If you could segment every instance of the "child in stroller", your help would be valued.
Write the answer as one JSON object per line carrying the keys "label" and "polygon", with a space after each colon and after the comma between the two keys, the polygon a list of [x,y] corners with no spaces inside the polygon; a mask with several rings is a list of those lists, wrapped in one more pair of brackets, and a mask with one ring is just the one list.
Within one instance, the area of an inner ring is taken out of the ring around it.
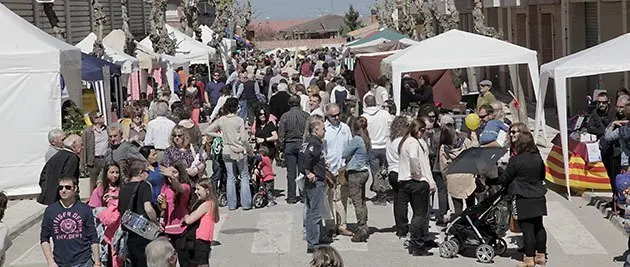
{"label": "child in stroller", "polygon": [[451,258],[464,251],[465,247],[475,247],[475,255],[480,262],[486,263],[490,263],[496,255],[501,255],[507,251],[507,242],[502,238],[508,230],[509,218],[508,200],[505,196],[506,192],[506,188],[502,187],[498,190],[494,190],[486,199],[476,205],[465,210],[451,221],[445,230],[446,235],[445,240],[439,246],[440,257]]}

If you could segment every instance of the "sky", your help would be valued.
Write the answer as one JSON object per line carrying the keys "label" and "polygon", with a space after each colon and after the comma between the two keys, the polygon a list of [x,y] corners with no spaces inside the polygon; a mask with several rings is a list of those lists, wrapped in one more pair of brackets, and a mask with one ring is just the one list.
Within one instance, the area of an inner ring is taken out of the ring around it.
{"label": "sky", "polygon": [[255,14],[254,20],[263,20],[268,18],[271,20],[298,19],[310,19],[318,17],[323,14],[342,14],[346,12],[350,4],[360,13],[363,18],[368,17],[370,8],[373,4],[375,0],[251,0]]}

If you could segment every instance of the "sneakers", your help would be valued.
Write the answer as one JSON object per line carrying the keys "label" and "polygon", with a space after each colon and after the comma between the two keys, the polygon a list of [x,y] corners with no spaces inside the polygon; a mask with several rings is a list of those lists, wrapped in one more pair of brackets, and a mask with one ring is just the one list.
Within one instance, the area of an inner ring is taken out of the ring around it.
{"label": "sneakers", "polygon": [[277,205],[278,204],[274,201],[270,201],[267,206],[268,207],[272,207]]}

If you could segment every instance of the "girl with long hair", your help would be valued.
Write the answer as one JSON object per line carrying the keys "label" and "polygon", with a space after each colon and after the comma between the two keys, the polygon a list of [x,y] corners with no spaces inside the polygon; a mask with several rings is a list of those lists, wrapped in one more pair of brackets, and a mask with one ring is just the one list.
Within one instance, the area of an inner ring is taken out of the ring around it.
{"label": "girl with long hair", "polygon": [[409,228],[410,236],[408,248],[409,253],[415,256],[427,256],[432,254],[427,251],[436,245],[433,240],[429,240],[428,231],[429,215],[428,217],[429,200],[429,196],[431,192],[435,191],[436,186],[432,176],[431,168],[428,156],[428,144],[422,139],[427,127],[422,119],[416,118],[411,121],[409,126],[399,145],[398,150],[400,156],[399,175],[398,180],[400,187],[399,199],[402,205],[411,204],[413,215]]}
{"label": "girl with long hair", "polygon": [[367,119],[360,117],[352,121],[351,130],[353,136],[349,143],[345,146],[343,151],[342,156],[347,162],[346,168],[348,176],[349,196],[352,200],[355,210],[358,228],[351,240],[353,242],[366,242],[369,234],[367,225],[368,213],[365,200],[365,186],[369,177],[368,151],[371,143],[367,131]]}
{"label": "girl with long hair", "polygon": [[172,167],[161,167],[160,171],[167,179],[162,189],[158,199],[163,216],[165,228],[165,232],[174,243],[176,249],[179,255],[179,261],[182,266],[189,266],[189,260],[184,253],[179,254],[183,249],[179,242],[183,242],[185,248],[185,241],[180,241],[180,239],[185,239],[184,232],[187,226],[183,225],[184,217],[188,212],[191,194],[191,184],[185,166],[180,162],[176,162]]}
{"label": "girl with long hair", "polygon": [[187,241],[194,240],[194,247],[186,249],[186,255],[190,260],[190,265],[181,265],[184,266],[190,266],[205,267],[209,266],[209,261],[215,224],[219,222],[220,218],[217,200],[217,196],[214,184],[210,179],[202,179],[197,184],[195,188],[195,193],[197,200],[193,206],[190,214],[185,215],[184,221],[187,226],[186,235]]}
{"label": "girl with long hair", "polygon": [[103,262],[108,266],[123,266],[123,262],[118,252],[119,246],[118,242],[121,231],[120,227],[121,219],[121,215],[118,210],[118,202],[121,180],[120,168],[118,164],[114,162],[106,165],[103,169],[100,183],[93,191],[89,201],[88,205],[94,209],[94,214],[97,220],[97,230],[101,252],[101,262]]}
{"label": "girl with long hair", "polygon": [[395,224],[396,235],[399,237],[403,237],[407,235],[408,231],[408,220],[407,203],[404,205],[401,204],[399,196],[400,191],[400,187],[398,183],[399,169],[399,158],[398,147],[409,125],[409,120],[403,116],[397,116],[392,122],[390,128],[390,137],[386,149],[386,156],[388,164],[388,173],[389,182],[392,187],[394,195],[393,205],[393,209]]}

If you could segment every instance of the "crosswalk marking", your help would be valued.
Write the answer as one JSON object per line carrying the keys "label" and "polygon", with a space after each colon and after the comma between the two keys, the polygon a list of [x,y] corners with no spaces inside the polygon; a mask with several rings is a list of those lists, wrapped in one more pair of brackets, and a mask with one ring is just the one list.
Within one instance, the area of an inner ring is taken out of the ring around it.
{"label": "crosswalk marking", "polygon": [[257,225],[258,232],[254,234],[251,251],[252,254],[283,253],[286,253],[290,252],[291,246],[291,230],[293,226],[293,212],[267,212],[265,213],[261,213]]}
{"label": "crosswalk marking", "polygon": [[578,219],[566,208],[561,203],[554,201],[547,202],[549,216],[545,217],[544,220],[545,229],[552,234],[564,252],[568,255],[603,255],[608,254],[606,250]]}

